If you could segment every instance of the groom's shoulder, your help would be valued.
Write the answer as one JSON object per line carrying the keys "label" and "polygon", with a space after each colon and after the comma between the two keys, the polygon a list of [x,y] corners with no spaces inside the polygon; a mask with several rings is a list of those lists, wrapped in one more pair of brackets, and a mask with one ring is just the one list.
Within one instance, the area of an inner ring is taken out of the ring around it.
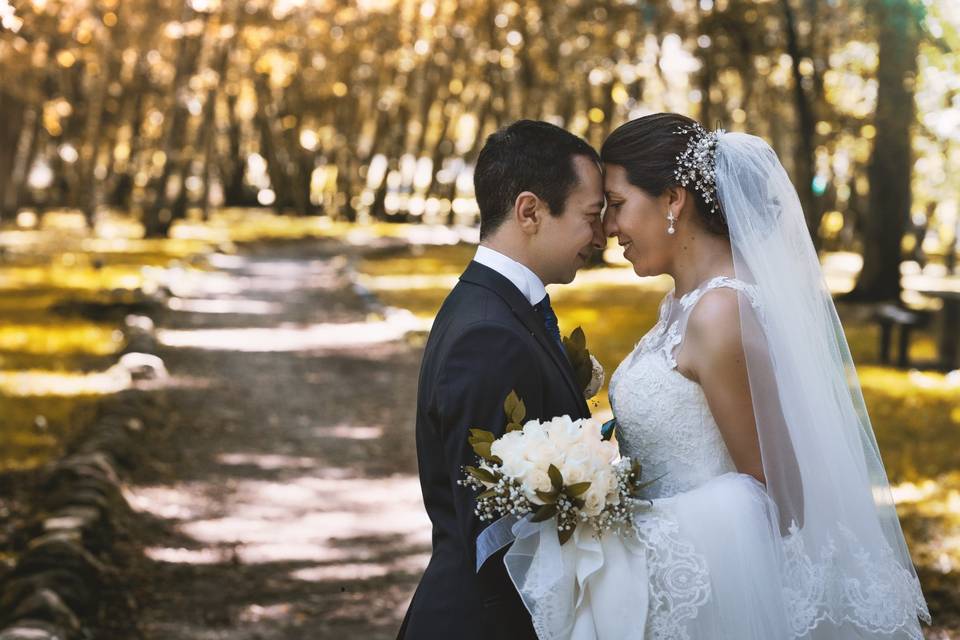
{"label": "groom's shoulder", "polygon": [[493,292],[471,283],[461,281],[449,294],[434,322],[435,326],[446,325],[451,338],[467,332],[475,333],[480,332],[484,333],[501,331],[521,335],[527,331],[505,301]]}
{"label": "groom's shoulder", "polygon": [[460,340],[469,333],[472,340],[482,336],[500,336],[505,339],[511,338],[524,341],[530,337],[527,329],[510,307],[497,293],[477,284],[461,280],[450,293],[440,309],[434,322],[434,329],[440,329],[447,343]]}
{"label": "groom's shoulder", "polygon": [[479,320],[495,320],[512,318],[513,314],[509,305],[498,293],[489,288],[468,280],[461,279],[448,295],[440,309],[438,316],[447,314],[465,318]]}
{"label": "groom's shoulder", "polygon": [[492,308],[496,311],[508,308],[507,304],[497,292],[488,287],[466,279],[461,279],[451,292],[451,296],[455,295],[462,300],[463,304],[484,305],[489,306],[493,303]]}

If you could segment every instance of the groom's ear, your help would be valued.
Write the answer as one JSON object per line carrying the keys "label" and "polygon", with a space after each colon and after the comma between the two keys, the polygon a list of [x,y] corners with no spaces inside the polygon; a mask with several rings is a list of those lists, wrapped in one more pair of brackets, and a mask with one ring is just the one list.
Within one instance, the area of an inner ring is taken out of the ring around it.
{"label": "groom's ear", "polygon": [[513,214],[521,229],[526,233],[532,235],[539,229],[543,216],[546,212],[544,211],[545,203],[535,194],[528,191],[519,193],[515,201]]}

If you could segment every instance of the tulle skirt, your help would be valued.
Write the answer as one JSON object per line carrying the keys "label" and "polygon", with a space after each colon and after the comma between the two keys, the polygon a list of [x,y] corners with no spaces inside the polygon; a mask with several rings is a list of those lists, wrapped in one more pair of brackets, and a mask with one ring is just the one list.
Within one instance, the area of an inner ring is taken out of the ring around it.
{"label": "tulle skirt", "polygon": [[524,520],[513,526],[517,539],[503,560],[531,615],[540,640],[568,639],[581,640],[657,639],[727,640],[923,638],[916,620],[893,631],[873,630],[841,620],[835,623],[802,608],[807,606],[801,584],[794,591],[790,585],[807,567],[792,567],[774,504],[760,483],[745,474],[727,473],[699,487],[667,498],[654,499],[651,507],[635,514],[636,535],[606,535],[597,540],[590,530],[577,529],[566,544],[560,545],[553,522],[534,524]]}

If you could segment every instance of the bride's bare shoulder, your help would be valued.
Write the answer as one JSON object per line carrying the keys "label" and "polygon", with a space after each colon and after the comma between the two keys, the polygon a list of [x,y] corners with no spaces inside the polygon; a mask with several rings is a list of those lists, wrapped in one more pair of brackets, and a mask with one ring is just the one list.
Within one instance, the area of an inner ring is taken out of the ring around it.
{"label": "bride's bare shoulder", "polygon": [[742,355],[742,347],[740,325],[740,303],[737,290],[729,287],[716,287],[705,292],[691,311],[687,324],[686,337],[689,346],[695,346],[697,353],[708,356],[713,355],[719,356]]}

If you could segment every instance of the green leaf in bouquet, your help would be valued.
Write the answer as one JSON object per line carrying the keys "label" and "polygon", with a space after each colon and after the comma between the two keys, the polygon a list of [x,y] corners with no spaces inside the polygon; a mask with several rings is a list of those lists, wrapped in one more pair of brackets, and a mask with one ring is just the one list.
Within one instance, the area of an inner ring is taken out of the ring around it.
{"label": "green leaf in bouquet", "polygon": [[506,427],[506,432],[508,433],[514,431],[519,431],[523,429],[523,425],[518,422],[509,422]]}
{"label": "green leaf in bouquet", "polygon": [[473,449],[477,455],[486,460],[496,464],[502,464],[502,460],[491,453],[491,442],[478,442],[472,445]]}
{"label": "green leaf in bouquet", "polygon": [[537,523],[545,521],[555,516],[558,512],[558,508],[556,504],[547,504],[542,506],[536,511],[531,519],[531,522]]}
{"label": "green leaf in bouquet", "polygon": [[575,526],[571,527],[571,528],[558,531],[558,535],[559,541],[561,545],[565,544],[572,536],[575,530]]}
{"label": "green leaf in bouquet", "polygon": [[547,492],[536,490],[535,492],[539,499],[543,501],[546,504],[552,504],[556,502],[558,496],[558,492]]}
{"label": "green leaf in bouquet", "polygon": [[582,350],[586,350],[586,339],[585,334],[581,326],[579,326],[573,330],[570,336],[570,340],[576,347]]}
{"label": "green leaf in bouquet", "polygon": [[563,488],[563,479],[562,475],[560,471],[555,465],[551,464],[548,469],[548,474],[555,491],[560,492]]}
{"label": "green leaf in bouquet", "polygon": [[601,436],[602,440],[607,441],[611,439],[615,431],[617,425],[615,417],[605,422],[601,427]]}
{"label": "green leaf in bouquet", "polygon": [[568,337],[564,337],[562,341],[573,369],[577,382],[584,391],[588,387],[592,377],[593,367],[589,351],[586,347],[586,340],[585,335],[581,327],[577,327]]}
{"label": "green leaf in bouquet", "polygon": [[473,477],[483,482],[495,483],[499,480],[497,478],[493,473],[488,470],[481,468],[470,466],[465,466],[463,469]]}
{"label": "green leaf in bouquet", "polygon": [[477,500],[485,499],[488,498],[495,497],[498,493],[496,489],[488,489],[477,496]]}
{"label": "green leaf in bouquet", "polygon": [[494,442],[496,438],[492,432],[477,428],[469,428],[470,438],[470,443],[473,444],[476,442]]}
{"label": "green leaf in bouquet", "polygon": [[565,490],[566,494],[572,498],[578,497],[585,493],[589,488],[592,482],[586,481],[567,486]]}
{"label": "green leaf in bouquet", "polygon": [[519,397],[514,389],[507,397],[504,404],[504,408],[507,419],[509,423],[523,423],[526,413],[525,403]]}
{"label": "green leaf in bouquet", "polygon": [[583,509],[585,506],[585,500],[581,498],[571,498],[571,501],[574,506],[579,509]]}
{"label": "green leaf in bouquet", "polygon": [[[630,493],[635,496],[639,492],[657,482],[667,474],[662,474],[661,476],[645,482],[634,484]],[[637,477],[639,478],[639,472]]]}

